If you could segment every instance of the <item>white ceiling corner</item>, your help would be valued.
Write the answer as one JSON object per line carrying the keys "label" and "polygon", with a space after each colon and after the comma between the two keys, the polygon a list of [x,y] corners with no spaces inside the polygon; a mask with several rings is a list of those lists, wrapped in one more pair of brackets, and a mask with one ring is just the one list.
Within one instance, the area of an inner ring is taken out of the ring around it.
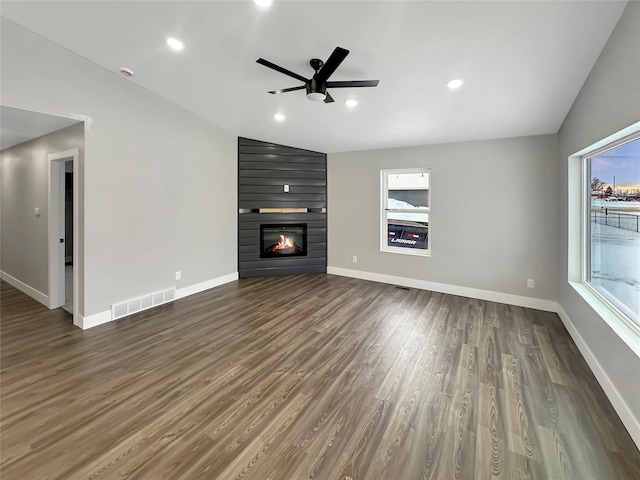
{"label": "white ceiling corner", "polygon": [[80,120],[39,113],[5,106],[0,106],[0,151],[70,126],[79,123]]}

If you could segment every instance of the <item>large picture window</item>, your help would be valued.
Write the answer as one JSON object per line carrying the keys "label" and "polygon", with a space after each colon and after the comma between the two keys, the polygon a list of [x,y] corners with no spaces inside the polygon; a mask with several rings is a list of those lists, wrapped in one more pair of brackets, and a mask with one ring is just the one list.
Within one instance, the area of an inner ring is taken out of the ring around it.
{"label": "large picture window", "polygon": [[598,294],[603,300],[640,326],[640,132],[630,136],[607,145],[582,157],[585,199],[583,245],[583,283]]}
{"label": "large picture window", "polygon": [[430,186],[431,174],[429,169],[404,169],[400,170],[381,170],[381,251],[427,256],[430,255],[429,221],[430,217]]}

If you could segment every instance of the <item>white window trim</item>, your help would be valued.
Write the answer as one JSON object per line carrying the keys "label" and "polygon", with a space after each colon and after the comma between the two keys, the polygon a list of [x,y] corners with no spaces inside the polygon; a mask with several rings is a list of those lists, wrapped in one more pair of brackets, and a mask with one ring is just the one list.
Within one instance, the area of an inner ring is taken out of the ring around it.
{"label": "white window trim", "polygon": [[[380,183],[381,187],[380,194],[380,251],[386,253],[393,253],[425,257],[431,257],[432,234],[431,227],[431,201],[432,179],[430,168],[406,168],[404,169],[386,169],[380,171],[381,179]],[[429,217],[428,249],[427,250],[388,246],[387,241],[388,237],[387,222],[387,216],[388,210],[386,207],[388,184],[387,179],[389,174],[428,173],[429,177],[428,202],[428,207],[417,210],[415,209],[394,209],[393,213],[427,213]]]}
{"label": "white window trim", "polygon": [[640,132],[640,121],[592,145],[577,152],[569,157],[568,194],[568,282],[573,288],[585,301],[640,358],[640,327],[619,308],[586,281],[590,243],[588,238],[590,217],[585,214],[589,204],[589,198],[585,187],[589,173],[586,167],[585,157],[591,157],[615,143],[622,143],[631,136]]}

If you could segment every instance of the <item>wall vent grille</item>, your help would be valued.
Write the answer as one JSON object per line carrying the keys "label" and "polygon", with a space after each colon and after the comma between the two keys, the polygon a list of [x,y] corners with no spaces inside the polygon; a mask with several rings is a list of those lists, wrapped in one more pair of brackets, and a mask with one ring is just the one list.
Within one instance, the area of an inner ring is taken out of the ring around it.
{"label": "wall vent grille", "polygon": [[113,304],[111,308],[112,316],[112,321],[141,311],[143,311],[175,300],[176,292],[175,286],[169,289],[145,295],[141,297],[122,302],[117,304]]}

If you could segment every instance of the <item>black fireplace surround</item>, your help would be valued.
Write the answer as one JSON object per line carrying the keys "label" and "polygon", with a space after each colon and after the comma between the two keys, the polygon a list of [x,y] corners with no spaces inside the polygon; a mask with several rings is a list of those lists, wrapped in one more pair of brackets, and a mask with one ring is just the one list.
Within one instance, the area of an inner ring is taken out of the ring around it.
{"label": "black fireplace surround", "polygon": [[260,224],[260,258],[274,258],[293,256],[307,256],[307,223],[299,224]]}
{"label": "black fireplace surround", "polygon": [[239,137],[238,142],[238,268],[239,278],[327,273],[327,181],[326,154],[287,146]]}

